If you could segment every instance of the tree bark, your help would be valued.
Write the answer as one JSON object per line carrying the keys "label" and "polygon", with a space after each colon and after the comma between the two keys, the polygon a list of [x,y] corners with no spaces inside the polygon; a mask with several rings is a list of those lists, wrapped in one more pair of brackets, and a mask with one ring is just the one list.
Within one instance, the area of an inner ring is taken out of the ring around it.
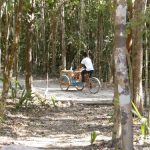
{"label": "tree bark", "polygon": [[2,67],[1,69],[2,65],[1,59],[2,55],[2,39],[1,41],[2,36],[2,32],[1,21],[2,23],[1,17],[2,11],[1,13],[2,2],[1,0],[0,5],[0,75],[1,73],[2,69],[1,71]]}
{"label": "tree bark", "polygon": [[133,98],[134,102],[138,108],[141,113],[143,112],[143,93],[142,80],[142,76],[143,58],[143,48],[142,44],[143,28],[143,23],[144,23],[142,18],[143,18],[142,16],[144,13],[146,5],[146,0],[136,0],[134,3],[134,7],[133,18],[136,24],[132,29],[133,33],[133,42],[132,57],[132,61],[133,79]]}
{"label": "tree bark", "polygon": [[33,38],[34,24],[33,26],[34,20],[34,14],[35,0],[30,0],[30,4],[29,13],[30,17],[28,23],[27,39],[26,55],[26,71],[25,78],[26,88],[27,92],[31,92],[32,90],[32,42]]}
{"label": "tree bark", "polygon": [[52,18],[53,22],[52,23],[52,36],[51,41],[52,55],[52,75],[54,75],[55,77],[56,73],[56,41],[57,27],[58,23],[57,18],[55,13],[54,16]]}
{"label": "tree bark", "polygon": [[113,148],[115,145],[115,149],[117,149],[121,148],[121,115],[120,110],[119,99],[118,94],[119,96],[118,91],[118,84],[115,77],[114,76],[115,80],[114,78],[115,82],[114,93],[114,97],[113,101],[114,107],[113,122],[113,126],[112,137],[112,144]]}
{"label": "tree bark", "polygon": [[132,115],[131,109],[130,94],[129,83],[127,66],[126,57],[126,52],[125,54],[126,48],[126,41],[125,34],[126,22],[127,4],[126,0],[121,0],[123,1],[117,0],[117,4],[115,22],[115,30],[116,28],[115,35],[115,49],[114,56],[115,62],[116,78],[118,85],[118,96],[120,105],[121,117],[122,138],[121,142],[122,144],[121,149],[124,150],[133,150],[133,142]]}
{"label": "tree bark", "polygon": [[64,2],[61,6],[61,43],[62,57],[62,69],[66,69],[66,54],[65,39],[65,22],[64,18],[65,20],[64,15]]}
{"label": "tree bark", "polygon": [[16,24],[15,27],[14,31],[15,30],[13,37],[13,39],[10,44],[10,47],[9,45],[7,52],[8,50],[8,54],[6,53],[7,56],[5,58],[4,68],[3,79],[3,85],[2,96],[0,100],[0,105],[3,106],[4,106],[2,110],[3,110],[0,115],[3,115],[5,108],[5,103],[8,95],[10,79],[11,79],[11,73],[13,65],[16,52],[16,51],[18,47],[19,36],[20,32],[21,20],[22,4],[22,1],[19,1],[15,6],[16,13],[15,20]]}
{"label": "tree bark", "polygon": [[98,69],[96,71],[98,75],[98,78],[102,79],[102,72],[100,60],[102,59],[102,55],[103,45],[103,16],[101,12],[98,12],[98,16],[97,19],[98,17],[97,22],[97,39],[96,54],[96,67],[94,67]]}

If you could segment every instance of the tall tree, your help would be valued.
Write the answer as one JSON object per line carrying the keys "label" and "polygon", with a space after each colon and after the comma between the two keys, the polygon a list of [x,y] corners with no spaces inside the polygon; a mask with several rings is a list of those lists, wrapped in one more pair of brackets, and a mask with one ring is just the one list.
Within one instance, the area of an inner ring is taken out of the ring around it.
{"label": "tall tree", "polygon": [[62,69],[66,69],[66,54],[65,39],[65,20],[64,16],[65,18],[64,13],[65,15],[64,9],[65,5],[64,0],[61,5],[60,11],[61,9],[60,13],[61,11],[60,15],[61,13],[61,43],[62,57]]}
{"label": "tall tree", "polygon": [[25,77],[26,89],[29,93],[30,92],[32,91],[32,43],[33,39],[34,23],[34,14],[35,0],[30,0],[30,5],[28,6],[30,6],[28,14],[29,14],[27,33],[27,40],[26,55],[26,73]]}
{"label": "tall tree", "polygon": [[45,19],[45,9],[46,7],[45,0],[41,0],[41,6],[40,4],[41,8],[40,7],[41,14],[40,12],[41,16],[41,25],[40,23],[41,27],[41,47],[42,51],[41,55],[42,53],[42,58],[43,60],[41,66],[43,67],[41,69],[43,73],[46,69],[47,71],[47,59],[45,59],[45,53],[47,57],[46,50],[46,42],[45,37],[46,39],[45,28],[46,24]]}
{"label": "tall tree", "polygon": [[[18,47],[19,38],[20,32],[21,21],[22,5],[22,1],[18,0],[20,1],[16,1],[15,6],[15,23],[13,35],[13,39],[11,39],[10,44],[7,50],[7,53],[4,54],[6,55],[5,58],[4,66],[3,81],[3,85],[2,96],[0,100],[0,106],[2,109],[0,110],[6,110],[4,109],[5,107],[5,102],[8,95],[10,79],[11,79],[11,75],[12,75],[11,73],[13,65],[16,52],[16,51]],[[0,115],[4,115],[2,114],[0,114]],[[3,114],[3,111],[2,112]]]}
{"label": "tall tree", "polygon": [[56,75],[56,35],[57,33],[58,19],[55,11],[53,15],[51,18],[52,22],[51,29],[52,31],[50,40],[51,42],[49,43],[51,43],[52,57],[52,68],[51,66],[52,70],[51,68],[52,74],[52,75]]}
{"label": "tall tree", "polygon": [[115,19],[115,48],[114,57],[115,63],[116,79],[118,86],[118,96],[120,107],[121,114],[121,118],[122,138],[122,150],[133,150],[133,140],[132,121],[132,116],[131,107],[130,96],[129,83],[127,66],[126,57],[126,52],[125,54],[126,48],[126,40],[125,36],[126,22],[127,4],[126,0],[117,0],[116,14]]}
{"label": "tall tree", "polygon": [[145,13],[146,3],[147,0],[136,0],[135,2],[134,0],[134,5],[133,18],[134,24],[132,28],[133,34],[132,33],[133,38],[132,53],[132,64],[133,82],[133,99],[135,103],[141,112],[143,111],[143,94],[142,81],[142,77],[143,59],[143,43],[142,39],[143,33],[143,23],[144,25],[143,14]]}
{"label": "tall tree", "polygon": [[1,69],[2,63],[1,63],[2,49],[2,39],[1,41],[2,35],[2,31],[1,24],[2,20],[1,22],[2,16],[2,0],[0,3],[0,72],[1,74]]}
{"label": "tall tree", "polygon": [[96,68],[97,68],[96,72],[98,73],[98,77],[101,78],[102,72],[101,68],[100,61],[102,58],[103,44],[103,32],[104,34],[103,29],[103,12],[99,10],[97,20],[97,38],[96,53]]}
{"label": "tall tree", "polygon": [[[119,103],[118,90],[118,85],[116,77],[116,73],[114,63],[114,59],[115,47],[116,47],[114,44],[113,51],[113,58],[112,69],[113,73],[114,89],[114,96],[113,100],[114,108],[113,107],[114,111],[113,118],[113,123],[112,138],[112,144],[113,148],[115,145],[115,149],[119,149],[121,146],[121,118],[120,107]],[[112,0],[112,4],[114,9],[112,10],[114,10],[112,14],[113,29],[114,29],[115,19],[115,12],[117,5],[117,0]],[[115,43],[115,38],[114,41]]]}
{"label": "tall tree", "polygon": [[[127,52],[126,50],[127,61],[129,69],[129,75],[130,87],[131,95],[131,99],[133,99],[133,77],[132,68],[131,59],[132,43],[132,29],[130,25],[127,30],[127,37],[126,42]],[[132,0],[127,0],[127,7],[128,5],[127,11],[128,9],[127,13],[127,17],[128,23],[130,23],[132,19],[133,15],[133,4]]]}

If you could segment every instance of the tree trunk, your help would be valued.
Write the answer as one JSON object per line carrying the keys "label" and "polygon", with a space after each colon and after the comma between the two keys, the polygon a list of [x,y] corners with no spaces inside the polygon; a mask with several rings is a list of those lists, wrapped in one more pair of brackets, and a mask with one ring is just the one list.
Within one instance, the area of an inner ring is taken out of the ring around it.
{"label": "tree trunk", "polygon": [[143,32],[142,34],[143,28],[143,23],[142,18],[145,10],[146,4],[146,0],[136,0],[134,3],[134,7],[133,18],[136,23],[136,25],[132,28],[133,34],[133,42],[132,57],[132,61],[133,79],[133,100],[136,105],[141,113],[142,111],[143,113],[143,93],[142,80],[142,76],[143,58],[143,51],[142,40]]}
{"label": "tree trunk", "polygon": [[[133,101],[133,78],[132,67],[131,58],[132,44],[132,28],[130,27],[129,26],[128,30],[126,42],[126,46],[127,48],[126,53],[127,61],[129,69],[129,80],[130,84],[131,98]],[[128,15],[127,16],[128,22],[130,22],[133,16],[133,5],[132,0],[128,0],[127,3],[128,9],[127,7],[128,11]]]}
{"label": "tree trunk", "polygon": [[97,27],[97,39],[96,54],[96,67],[94,68],[97,68],[96,73],[98,74],[98,78],[102,79],[102,70],[100,60],[101,62],[102,57],[103,43],[103,16],[101,12],[98,12]]}
{"label": "tree trunk", "polygon": [[30,5],[29,12],[30,18],[28,24],[27,39],[26,55],[26,74],[25,78],[26,88],[27,92],[31,92],[32,90],[32,43],[33,37],[34,25],[33,27],[34,19],[34,14],[35,0],[30,0]]}
{"label": "tree trunk", "polygon": [[53,27],[52,31],[53,29],[52,34],[52,38],[53,36],[52,41],[53,39],[52,44],[52,74],[55,75],[56,75],[56,41],[57,27],[57,23],[58,25],[56,15],[53,23]]}
{"label": "tree trunk", "polygon": [[148,76],[149,78],[148,65],[149,60],[148,49],[148,41],[147,37],[148,39],[147,35],[148,36],[147,32],[148,28],[147,30],[147,25],[145,25],[146,29],[146,31],[145,35],[146,33],[145,38],[145,100],[144,98],[145,102],[145,106],[146,108],[149,104],[150,106],[149,102],[150,96],[149,98],[148,85],[148,78],[149,80]]}
{"label": "tree trunk", "polygon": [[130,96],[129,83],[127,66],[126,57],[125,51],[126,51],[125,29],[126,21],[126,17],[127,5],[126,0],[123,1],[117,0],[116,16],[115,21],[115,29],[116,27],[115,36],[115,47],[114,58],[115,62],[116,78],[118,85],[118,96],[120,105],[121,117],[122,138],[122,144],[121,149],[124,150],[133,150],[133,140],[132,121],[132,116],[131,107]]}
{"label": "tree trunk", "polygon": [[[22,1],[18,1],[20,2],[16,3],[15,8],[16,15],[15,18],[16,26],[15,24],[15,29],[14,29],[15,31],[13,37],[13,39],[9,46],[7,52],[8,50],[8,54],[6,53],[7,55],[5,59],[4,67],[3,80],[4,80],[3,83],[3,87],[1,101],[0,106],[4,106],[5,108],[5,102],[8,95],[10,79],[11,77],[11,72],[13,65],[16,52],[16,51],[18,47],[19,35],[20,33],[21,19],[22,5]],[[6,108],[2,109],[2,110],[6,110],[4,109]],[[4,113],[3,111],[0,113]],[[0,114],[0,115],[4,115],[2,114]]]}
{"label": "tree trunk", "polygon": [[77,51],[76,60],[76,64],[80,64],[81,62],[80,61],[81,58],[80,54],[81,56],[81,51],[83,51],[87,50],[84,41],[85,43],[84,38],[84,23],[85,9],[85,0],[80,0],[80,8],[79,23],[79,32],[78,30],[79,36],[79,47]]}
{"label": "tree trunk", "polygon": [[65,39],[65,22],[64,18],[65,20],[64,15],[64,3],[62,3],[61,8],[61,43],[62,57],[62,69],[66,69],[66,54]]}
{"label": "tree trunk", "polygon": [[2,59],[2,39],[1,41],[2,35],[2,29],[1,25],[2,19],[1,21],[2,15],[1,9],[2,5],[2,0],[0,3],[0,75],[1,73],[2,69],[1,71],[2,67],[1,69],[2,65],[1,59],[2,61],[1,57]]}
{"label": "tree trunk", "polygon": [[115,124],[113,124],[112,139],[112,144],[113,148],[115,145],[115,149],[117,149],[121,148],[121,117],[120,119],[121,115],[120,110],[119,99],[118,94],[119,96],[118,91],[118,85],[116,79],[114,79],[115,81],[114,93],[114,97],[113,101],[114,107],[113,122]]}
{"label": "tree trunk", "polygon": [[41,69],[42,72],[41,73],[45,72],[47,69],[47,59],[45,59],[45,53],[47,57],[46,51],[46,47],[45,32],[45,0],[41,0],[41,42],[42,56],[42,62],[41,66],[43,66]]}

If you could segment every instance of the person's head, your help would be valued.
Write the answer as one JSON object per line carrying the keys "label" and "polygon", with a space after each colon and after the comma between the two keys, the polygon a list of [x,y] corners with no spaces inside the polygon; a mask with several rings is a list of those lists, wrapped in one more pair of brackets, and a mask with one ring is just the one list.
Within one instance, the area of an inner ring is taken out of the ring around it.
{"label": "person's head", "polygon": [[86,52],[83,52],[83,57],[87,57],[88,56]]}

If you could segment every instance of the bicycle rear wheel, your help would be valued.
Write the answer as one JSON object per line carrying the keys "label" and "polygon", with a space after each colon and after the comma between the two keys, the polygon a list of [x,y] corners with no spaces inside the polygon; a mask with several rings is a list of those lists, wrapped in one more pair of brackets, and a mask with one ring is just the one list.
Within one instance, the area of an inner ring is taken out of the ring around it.
{"label": "bicycle rear wheel", "polygon": [[59,80],[61,90],[68,90],[68,89],[70,85],[70,80],[68,76],[66,75],[62,75]]}
{"label": "bicycle rear wheel", "polygon": [[90,83],[89,87],[89,91],[94,94],[99,92],[100,88],[101,88],[101,84],[98,78],[94,77],[92,77],[91,79],[90,77],[89,85]]}

